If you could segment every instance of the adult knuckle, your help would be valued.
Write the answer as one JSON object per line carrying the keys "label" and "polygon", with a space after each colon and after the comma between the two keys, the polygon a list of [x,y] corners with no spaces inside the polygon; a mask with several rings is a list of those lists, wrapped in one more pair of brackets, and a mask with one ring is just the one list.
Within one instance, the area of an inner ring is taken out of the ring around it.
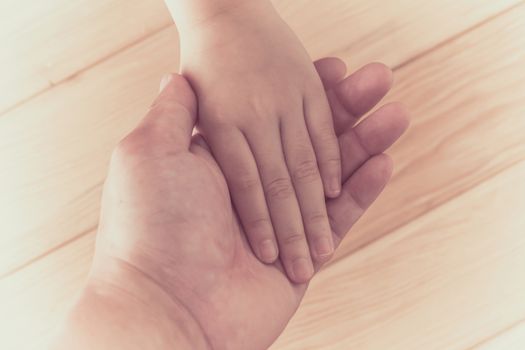
{"label": "adult knuckle", "polygon": [[266,195],[274,199],[281,199],[290,197],[294,194],[294,190],[292,185],[290,179],[284,177],[280,177],[272,180],[266,184],[265,189]]}
{"label": "adult knuckle", "polygon": [[176,101],[168,100],[164,100],[154,104],[149,108],[148,114],[156,117],[154,118],[162,118],[171,117],[178,114],[183,113],[188,113],[187,109],[182,105]]}
{"label": "adult knuckle", "polygon": [[349,197],[354,203],[357,208],[356,208],[359,213],[363,213],[366,209],[368,207],[364,201],[363,198],[360,188],[350,186],[348,190],[346,192]]}
{"label": "adult knuckle", "polygon": [[163,102],[155,104],[151,106],[148,112],[147,119],[149,124],[152,124],[154,130],[160,132],[168,132],[179,124],[173,121],[186,117],[191,116],[191,114],[187,108],[183,105],[178,102],[174,101],[163,101]]}
{"label": "adult knuckle", "polygon": [[122,162],[126,162],[141,155],[144,151],[142,146],[143,144],[142,140],[143,136],[135,133],[132,133],[120,141],[116,146],[113,151],[112,156],[112,161]]}
{"label": "adult knuckle", "polygon": [[339,147],[341,151],[345,151],[348,152],[352,151],[355,147],[356,141],[356,136],[357,136],[354,129],[349,129],[339,135],[338,139],[339,143]]}
{"label": "adult knuckle", "polygon": [[126,164],[149,157],[158,152],[159,147],[158,143],[159,139],[156,134],[155,126],[147,123],[138,127],[120,141],[115,147],[112,153],[111,158],[112,161]]}

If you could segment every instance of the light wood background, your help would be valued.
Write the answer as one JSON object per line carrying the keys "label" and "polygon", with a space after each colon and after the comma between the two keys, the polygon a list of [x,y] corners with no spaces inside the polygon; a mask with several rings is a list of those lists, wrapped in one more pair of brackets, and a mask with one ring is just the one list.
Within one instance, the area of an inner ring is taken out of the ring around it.
{"label": "light wood background", "polygon": [[[272,350],[313,349],[525,349],[525,2],[510,0],[274,0],[279,11],[296,32],[314,58],[333,55],[343,58],[353,70],[372,60],[385,62],[395,69],[396,87],[387,99],[403,100],[412,111],[413,121],[409,132],[391,151],[397,168],[390,186],[345,241],[333,262],[315,278],[300,309]],[[161,74],[178,69],[178,35],[161,0],[1,0],[0,5],[0,299],[0,349],[21,349],[42,346],[84,282],[92,255],[102,184],[112,146],[135,125],[156,93]]]}

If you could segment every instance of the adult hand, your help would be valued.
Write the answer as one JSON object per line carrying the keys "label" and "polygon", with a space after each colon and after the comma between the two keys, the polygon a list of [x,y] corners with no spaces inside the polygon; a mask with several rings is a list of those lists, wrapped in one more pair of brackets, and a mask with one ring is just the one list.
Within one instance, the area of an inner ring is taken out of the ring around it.
{"label": "adult hand", "polygon": [[[168,319],[162,326],[156,326],[154,331],[166,330],[170,336],[176,330],[193,349],[266,349],[280,334],[299,305],[307,286],[289,281],[280,261],[270,264],[262,263],[252,251],[233,208],[225,179],[202,137],[191,135],[196,118],[196,100],[190,87],[181,76],[173,75],[141,124],[119,144],[113,156],[104,192],[101,218],[94,262],[88,285],[94,295],[109,295],[123,305],[115,309],[121,312],[135,309],[135,316],[128,316],[126,328],[136,319],[137,309],[148,320]],[[390,158],[382,153],[403,133],[408,124],[407,114],[400,104],[395,103],[384,106],[355,126],[357,119],[370,110],[390,88],[391,72],[381,64],[369,64],[341,82],[345,72],[344,64],[336,59],[323,59],[315,65],[327,89],[342,152],[342,171],[344,183],[340,197],[326,202],[334,241],[336,245],[382,190],[390,177],[392,166]]]}

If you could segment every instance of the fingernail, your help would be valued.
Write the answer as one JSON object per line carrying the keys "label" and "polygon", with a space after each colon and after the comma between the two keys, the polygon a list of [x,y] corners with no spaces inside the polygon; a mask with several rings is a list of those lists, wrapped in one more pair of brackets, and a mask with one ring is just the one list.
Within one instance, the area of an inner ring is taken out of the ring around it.
{"label": "fingernail", "polygon": [[261,259],[265,261],[266,262],[270,262],[274,261],[277,257],[278,251],[277,252],[277,247],[274,241],[270,239],[260,242],[259,251]]}
{"label": "fingernail", "polygon": [[326,237],[321,237],[323,238],[319,238],[316,242],[316,251],[317,255],[319,258],[323,258],[329,256],[333,253],[334,250],[332,241]]}
{"label": "fingernail", "polygon": [[336,179],[332,179],[329,185],[329,189],[331,197],[335,197],[339,196],[341,189],[340,181]]}
{"label": "fingernail", "polygon": [[305,282],[309,280],[312,276],[314,271],[313,270],[313,266],[310,260],[305,258],[299,258],[294,261],[292,266],[293,270],[293,273],[296,281],[300,281]]}
{"label": "fingernail", "polygon": [[160,90],[158,91],[163,91],[164,89],[169,83],[172,79],[172,74],[165,74],[162,78],[160,84]]}

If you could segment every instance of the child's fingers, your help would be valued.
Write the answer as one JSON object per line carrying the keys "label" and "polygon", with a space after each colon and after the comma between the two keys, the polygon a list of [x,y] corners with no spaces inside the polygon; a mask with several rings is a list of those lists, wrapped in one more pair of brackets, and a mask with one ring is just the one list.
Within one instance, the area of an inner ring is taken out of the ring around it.
{"label": "child's fingers", "polygon": [[339,140],[342,157],[342,175],[344,181],[372,156],[377,155],[387,150],[405,131],[408,127],[409,123],[409,114],[406,108],[401,104],[396,102],[385,105],[370,115],[353,128],[347,129],[344,133],[339,136]]}
{"label": "child's fingers", "polygon": [[331,224],[334,236],[334,242],[337,247],[345,235],[382,191],[390,179],[392,171],[392,161],[388,155],[381,154],[373,157],[367,161],[344,183],[341,194],[338,198],[329,200],[327,204],[328,213],[331,219]]}
{"label": "child's fingers", "polygon": [[268,207],[279,246],[280,257],[290,279],[297,283],[305,283],[313,276],[313,267],[304,231],[301,214],[292,182],[286,165],[280,140],[280,135],[278,125],[264,129],[258,128],[254,134],[247,134],[247,138],[256,160],[261,177]]}
{"label": "child's fingers", "polygon": [[227,131],[217,131],[211,134],[208,140],[212,147],[215,156],[227,181],[232,199],[248,239],[254,252],[259,259],[266,263],[273,263],[278,257],[277,244],[260,179],[258,170],[251,151],[243,134],[237,128]]}
{"label": "child's fingers", "polygon": [[281,127],[282,139],[287,163],[301,211],[303,223],[309,244],[311,254],[318,262],[327,261],[332,256],[334,250],[330,226],[328,220],[322,181],[320,175],[315,154],[308,133],[306,126],[303,120],[297,118],[293,122],[283,123]]}
{"label": "child's fingers", "polygon": [[388,92],[392,86],[393,74],[391,70],[386,66],[380,63],[371,63],[358,70],[354,73],[340,82],[327,92],[327,95],[333,115],[334,128],[338,134],[342,133],[346,128],[355,124],[359,118],[370,111]]}
{"label": "child's fingers", "polygon": [[332,114],[325,95],[323,91],[317,91],[305,97],[304,106],[304,110],[307,127],[314,149],[322,179],[325,193],[327,197],[333,198],[339,195],[341,188],[341,169],[339,145],[333,126]]}

